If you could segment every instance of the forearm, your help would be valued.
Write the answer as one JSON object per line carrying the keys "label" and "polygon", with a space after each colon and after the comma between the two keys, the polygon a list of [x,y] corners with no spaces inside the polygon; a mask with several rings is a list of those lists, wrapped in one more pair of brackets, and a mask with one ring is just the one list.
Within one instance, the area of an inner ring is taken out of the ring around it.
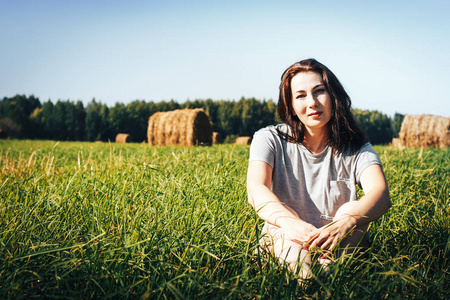
{"label": "forearm", "polygon": [[358,219],[358,225],[363,225],[371,222],[376,220],[382,216],[392,205],[389,196],[388,190],[382,190],[376,191],[376,190],[368,193],[361,198],[346,214],[354,216]]}
{"label": "forearm", "polygon": [[358,225],[365,225],[381,217],[392,205],[390,199],[388,185],[383,171],[380,165],[371,165],[365,169],[361,175],[361,185],[365,195],[348,211],[344,214],[349,214],[356,217]]}
{"label": "forearm", "polygon": [[248,198],[249,202],[254,208],[260,218],[273,225],[280,227],[280,223],[283,223],[283,219],[299,219],[296,213],[283,204],[270,189],[263,185],[257,186],[248,186]]}
{"label": "forearm", "polygon": [[257,185],[250,185],[248,189],[249,201],[255,209],[259,216],[268,223],[280,228],[284,233],[288,239],[297,243],[303,244],[309,240],[314,235],[317,228],[310,224],[300,219],[294,211],[285,205],[274,195],[272,191],[265,186]]}
{"label": "forearm", "polygon": [[365,195],[358,201],[348,203],[341,206],[336,213],[334,220],[331,224],[324,226],[318,230],[319,234],[314,238],[310,246],[313,248],[317,247],[323,249],[332,249],[337,246],[347,233],[355,227],[364,228],[369,223],[381,217],[389,208],[391,204],[387,182],[380,166],[375,165],[367,168],[361,176],[361,184]]}
{"label": "forearm", "polygon": [[298,243],[302,243],[310,239],[311,235],[316,229],[314,226],[300,219],[296,212],[282,203],[276,195],[270,189],[272,182],[272,168],[266,163],[258,161],[254,161],[250,163],[247,176],[247,189],[249,202],[252,205],[259,216],[268,223],[278,227],[285,233],[287,238]]}

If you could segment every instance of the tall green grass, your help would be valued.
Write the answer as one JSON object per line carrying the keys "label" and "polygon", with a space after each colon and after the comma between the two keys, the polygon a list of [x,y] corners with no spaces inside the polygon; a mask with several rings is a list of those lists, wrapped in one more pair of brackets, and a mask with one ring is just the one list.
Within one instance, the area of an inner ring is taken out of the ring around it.
{"label": "tall green grass", "polygon": [[448,150],[428,149],[422,150],[398,150],[387,147],[377,147],[390,186],[393,208],[370,227],[372,247],[347,259],[338,260],[326,271],[316,270],[315,276],[303,285],[299,285],[297,277],[262,253],[255,252],[262,222],[247,203],[245,181],[249,146],[219,145],[211,147],[149,147],[144,144],[103,144],[42,141],[0,141],[0,298],[85,298],[202,299],[225,298],[248,299],[258,298],[273,299],[287,298],[316,299],[346,298],[371,299],[401,298],[444,299],[449,297],[450,211],[449,182],[450,156]]}

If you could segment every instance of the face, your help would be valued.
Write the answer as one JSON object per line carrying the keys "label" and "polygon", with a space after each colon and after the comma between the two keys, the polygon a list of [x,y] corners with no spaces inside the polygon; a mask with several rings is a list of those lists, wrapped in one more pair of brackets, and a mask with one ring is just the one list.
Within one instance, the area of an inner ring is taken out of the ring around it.
{"label": "face", "polygon": [[318,73],[312,72],[300,72],[293,77],[291,81],[292,102],[294,111],[302,123],[309,134],[314,134],[327,133],[327,124],[331,118],[332,112],[332,107],[331,98],[321,77]]}

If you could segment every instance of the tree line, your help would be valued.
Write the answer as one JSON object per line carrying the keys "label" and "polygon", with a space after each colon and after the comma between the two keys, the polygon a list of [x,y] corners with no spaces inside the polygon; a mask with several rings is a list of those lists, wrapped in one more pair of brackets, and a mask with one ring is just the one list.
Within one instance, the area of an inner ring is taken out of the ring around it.
{"label": "tree line", "polygon": [[[181,103],[175,101],[147,102],[143,100],[136,100],[127,104],[117,103],[112,107],[93,99],[85,106],[82,101],[59,100],[55,103],[49,101],[42,103],[34,96],[17,95],[13,97],[4,97],[0,103],[0,130],[11,138],[30,139],[42,139],[76,141],[113,141],[118,133],[129,133],[135,142],[141,142],[146,140],[148,119],[154,112],[188,108],[203,108],[208,115],[212,124],[212,130],[220,133],[225,142],[233,142],[236,136],[252,136],[255,131],[268,125],[280,123],[276,116],[276,103],[271,100],[265,100],[261,101],[254,98],[242,98],[237,101],[213,101],[212,99],[188,101]],[[390,142],[392,138],[397,136],[404,116],[396,113],[393,119],[378,111],[353,109],[354,115],[365,131],[373,144],[385,144]]]}

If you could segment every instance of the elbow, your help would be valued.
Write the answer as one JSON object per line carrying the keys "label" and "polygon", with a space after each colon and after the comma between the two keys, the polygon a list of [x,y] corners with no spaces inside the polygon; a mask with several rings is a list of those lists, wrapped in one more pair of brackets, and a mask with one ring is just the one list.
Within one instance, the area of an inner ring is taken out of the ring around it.
{"label": "elbow", "polygon": [[384,180],[384,184],[380,184],[378,187],[379,203],[382,208],[384,208],[384,212],[388,211],[392,206],[392,203],[390,197],[389,187],[387,182],[385,178]]}
{"label": "elbow", "polygon": [[387,206],[387,210],[388,210],[392,207],[392,203],[389,197],[388,198],[387,203],[388,201]]}
{"label": "elbow", "polygon": [[387,209],[390,209],[392,206],[392,202],[388,194],[387,199]]}
{"label": "elbow", "polygon": [[384,204],[385,208],[385,212],[386,212],[392,207],[392,203],[389,197],[388,196]]}
{"label": "elbow", "polygon": [[384,200],[383,203],[385,207],[385,211],[389,210],[392,206],[392,204],[389,193],[389,190],[386,188],[384,192],[383,199]]}
{"label": "elbow", "polygon": [[247,184],[247,199],[249,204],[253,207],[255,207],[255,202],[253,198],[252,190],[250,186],[250,185]]}
{"label": "elbow", "polygon": [[254,205],[255,207],[253,198],[250,193],[246,192],[248,193],[248,198],[247,199],[249,204],[253,206],[254,208]]}

